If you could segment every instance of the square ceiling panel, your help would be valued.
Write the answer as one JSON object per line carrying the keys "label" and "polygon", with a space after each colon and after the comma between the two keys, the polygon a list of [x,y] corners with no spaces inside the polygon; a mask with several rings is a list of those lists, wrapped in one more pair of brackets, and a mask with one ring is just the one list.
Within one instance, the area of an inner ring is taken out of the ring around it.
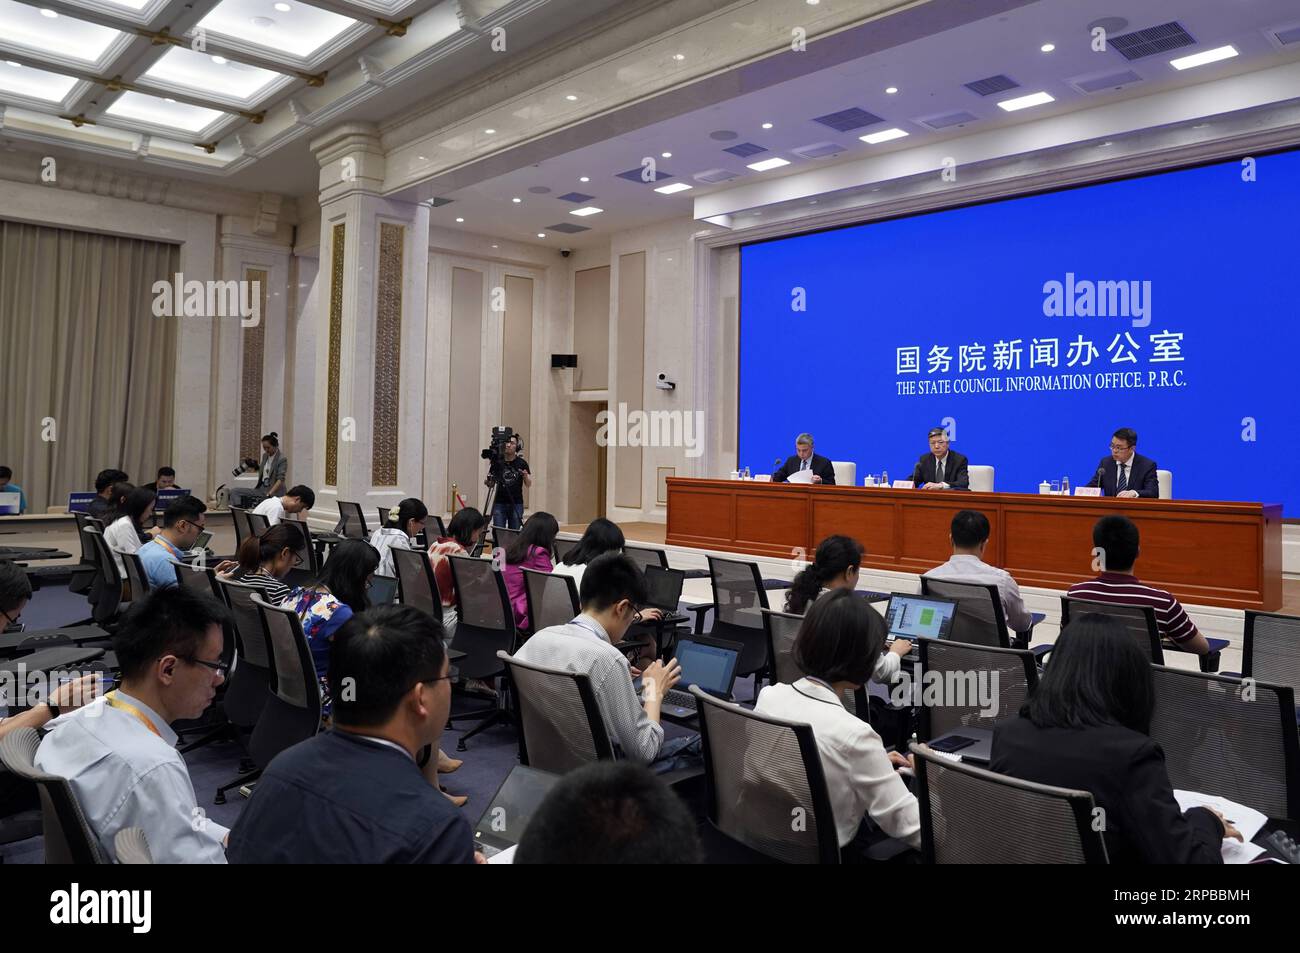
{"label": "square ceiling panel", "polygon": [[37,69],[9,61],[0,60],[0,92],[50,103],[62,103],[77,84],[78,79]]}
{"label": "square ceiling panel", "polygon": [[246,64],[229,61],[219,64],[210,55],[182,47],[173,47],[161,56],[141,77],[142,82],[157,87],[176,88],[250,107],[277,88],[290,82],[291,78],[275,72]]}
{"label": "square ceiling panel", "polygon": [[7,0],[0,0],[0,45],[37,52],[54,61],[73,62],[98,66],[104,63],[131,39],[120,31],[76,19],[52,10],[54,17],[45,16],[39,8]]}
{"label": "square ceiling panel", "polygon": [[235,40],[244,45],[309,60],[326,51],[336,40],[360,25],[359,21],[293,0],[222,0],[195,28]]}
{"label": "square ceiling panel", "polygon": [[124,93],[105,110],[108,116],[172,130],[197,134],[209,128],[227,115],[220,111],[173,101],[141,93],[128,91]]}

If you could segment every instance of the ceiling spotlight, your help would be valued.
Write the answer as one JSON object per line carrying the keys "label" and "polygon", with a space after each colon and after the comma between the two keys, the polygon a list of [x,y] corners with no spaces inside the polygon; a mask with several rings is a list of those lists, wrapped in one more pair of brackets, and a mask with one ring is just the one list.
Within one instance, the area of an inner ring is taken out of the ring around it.
{"label": "ceiling spotlight", "polygon": [[591,179],[587,176],[584,176],[580,177],[580,182],[585,183],[589,182],[590,180]]}
{"label": "ceiling spotlight", "polygon": [[585,217],[603,212],[603,209],[596,207],[589,206],[583,208],[571,210],[569,214]]}
{"label": "ceiling spotlight", "polygon": [[288,12],[292,9],[290,3],[280,2],[274,3],[274,9],[280,12]]}
{"label": "ceiling spotlight", "polygon": [[491,247],[494,249],[496,249],[500,247],[496,244],[492,244]]}
{"label": "ceiling spotlight", "polygon": [[807,5],[812,6],[820,5],[820,0],[806,0]]}
{"label": "ceiling spotlight", "polygon": [[518,197],[513,197],[512,200],[513,203],[518,204],[522,202],[522,199]]}
{"label": "ceiling spotlight", "polygon": [[496,130],[492,128],[488,128],[484,130],[485,134],[490,135],[495,134]]}
{"label": "ceiling spotlight", "polygon": [[1056,48],[1054,44],[1050,43],[1045,43],[1040,48],[1041,52],[1045,53],[1049,53],[1053,52]]}
{"label": "ceiling spotlight", "polygon": [[275,25],[274,19],[263,16],[252,17],[250,22],[254,25],[260,28],[268,28]]}
{"label": "ceiling spotlight", "polygon": [[427,161],[426,156],[422,155],[418,155],[417,158],[420,161]]}
{"label": "ceiling spotlight", "polygon": [[892,95],[898,93],[898,87],[894,86],[890,86],[885,89],[885,93]]}
{"label": "ceiling spotlight", "polygon": [[860,140],[869,144],[877,144],[908,136],[909,134],[904,130],[897,128],[888,129],[865,135],[859,137]]}
{"label": "ceiling spotlight", "polygon": [[13,68],[21,68],[22,64],[15,61],[6,61],[6,65]]}
{"label": "ceiling spotlight", "polygon": [[214,54],[211,58],[212,62],[217,65],[226,65],[228,61],[223,57]]}
{"label": "ceiling spotlight", "polygon": [[52,19],[58,18],[59,14],[54,10],[46,8],[42,8],[39,13],[44,17]]}
{"label": "ceiling spotlight", "polygon": [[537,233],[537,238],[544,238],[546,237],[546,233],[542,232]]}
{"label": "ceiling spotlight", "polygon": [[680,182],[656,188],[654,191],[662,194],[669,195],[684,191],[694,187],[689,184]]}
{"label": "ceiling spotlight", "polygon": [[672,153],[666,151],[661,153],[661,157],[667,159],[672,157]]}
{"label": "ceiling spotlight", "polygon": [[165,98],[165,102],[174,104],[177,101],[173,98]]}
{"label": "ceiling spotlight", "polygon": [[1170,61],[1170,65],[1179,71],[1200,66],[1237,56],[1238,52],[1232,45],[1225,46],[1179,58]]}
{"label": "ceiling spotlight", "polygon": [[685,58],[685,54],[678,53],[673,55],[673,59],[677,61],[683,61]]}
{"label": "ceiling spotlight", "polygon": [[769,122],[762,123],[762,128],[766,130],[773,128],[773,123]]}
{"label": "ceiling spotlight", "polygon": [[454,220],[458,223],[462,223],[464,222],[464,218],[462,217],[458,217]]}
{"label": "ceiling spotlight", "polygon": [[746,165],[749,169],[760,172],[778,168],[790,164],[789,161],[779,157],[775,157]]}
{"label": "ceiling spotlight", "polygon": [[565,98],[569,101],[577,101],[578,96],[572,94],[568,94]]}
{"label": "ceiling spotlight", "polygon": [[997,105],[1005,111],[1016,111],[1038,105],[1054,102],[1054,97],[1045,92],[1037,92],[1031,94],[999,102]]}

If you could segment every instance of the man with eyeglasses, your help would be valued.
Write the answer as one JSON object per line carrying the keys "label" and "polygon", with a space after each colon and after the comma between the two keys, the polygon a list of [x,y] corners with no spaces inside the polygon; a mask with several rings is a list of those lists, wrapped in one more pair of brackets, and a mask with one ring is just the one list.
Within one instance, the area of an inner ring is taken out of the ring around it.
{"label": "man with eyeglasses", "polygon": [[1109,456],[1103,457],[1086,487],[1101,487],[1103,495],[1124,498],[1158,498],[1159,490],[1156,461],[1136,453],[1137,434],[1132,428],[1119,428],[1112,436]]}
{"label": "man with eyeglasses", "polygon": [[178,585],[174,566],[185,561],[185,554],[194,547],[200,534],[204,530],[206,505],[194,496],[185,496],[172,501],[164,512],[163,529],[154,539],[140,548],[138,554],[151,587],[155,589],[169,588]]}
{"label": "man with eyeglasses", "polygon": [[362,863],[465,864],[483,860],[474,852],[473,835],[467,820],[422,772],[416,760],[423,747],[436,748],[450,711],[449,661],[443,646],[441,626],[428,614],[408,605],[371,609],[350,618],[333,637],[327,676],[333,701],[331,729],[287,749],[272,759],[230,835],[229,861],[233,863]]}
{"label": "man with eyeglasses", "polygon": [[223,658],[223,625],[229,620],[226,610],[212,597],[184,587],[153,590],[133,604],[112,640],[122,675],[120,687],[75,712],[63,713],[48,724],[49,731],[37,750],[34,764],[42,771],[67,779],[90,827],[109,859],[116,859],[114,840],[118,831],[132,826],[144,830],[155,863],[225,863],[224,843],[229,830],[207,818],[197,803],[186,764],[176,747],[177,737],[170,723],[199,717],[211,704],[229,669]]}

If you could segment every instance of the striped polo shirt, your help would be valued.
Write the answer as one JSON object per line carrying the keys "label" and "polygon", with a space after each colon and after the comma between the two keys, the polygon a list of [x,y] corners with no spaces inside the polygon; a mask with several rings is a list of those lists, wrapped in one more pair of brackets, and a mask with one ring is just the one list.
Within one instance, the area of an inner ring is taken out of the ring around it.
{"label": "striped polo shirt", "polygon": [[1159,633],[1162,638],[1180,644],[1198,635],[1198,630],[1176,598],[1167,591],[1142,584],[1134,575],[1105,571],[1097,579],[1078,583],[1072,586],[1068,593],[1069,597],[1123,605],[1148,606],[1154,609]]}

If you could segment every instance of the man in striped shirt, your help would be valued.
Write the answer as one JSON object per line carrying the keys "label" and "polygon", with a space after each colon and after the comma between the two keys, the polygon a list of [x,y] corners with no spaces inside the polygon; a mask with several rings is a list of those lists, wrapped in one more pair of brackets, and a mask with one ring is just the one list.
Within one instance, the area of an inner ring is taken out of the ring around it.
{"label": "man in striped shirt", "polygon": [[1121,515],[1108,515],[1098,520],[1093,529],[1093,544],[1104,552],[1103,572],[1096,579],[1072,585],[1068,593],[1069,597],[1122,605],[1148,606],[1154,609],[1159,633],[1164,642],[1171,643],[1181,650],[1203,655],[1211,652],[1211,647],[1174,596],[1169,592],[1142,584],[1132,571],[1139,552],[1139,530],[1131,520]]}

